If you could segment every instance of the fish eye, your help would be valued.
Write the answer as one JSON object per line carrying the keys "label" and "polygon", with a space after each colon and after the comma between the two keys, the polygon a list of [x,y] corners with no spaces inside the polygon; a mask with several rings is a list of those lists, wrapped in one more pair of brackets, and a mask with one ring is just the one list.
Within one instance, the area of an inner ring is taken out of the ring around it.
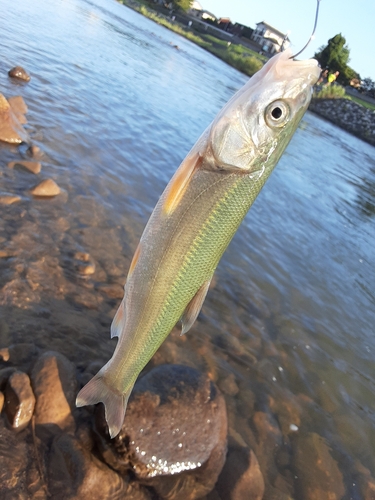
{"label": "fish eye", "polygon": [[288,105],[284,101],[280,100],[276,100],[267,106],[265,113],[265,119],[267,124],[271,127],[281,127],[285,125],[289,119],[290,113],[290,109]]}

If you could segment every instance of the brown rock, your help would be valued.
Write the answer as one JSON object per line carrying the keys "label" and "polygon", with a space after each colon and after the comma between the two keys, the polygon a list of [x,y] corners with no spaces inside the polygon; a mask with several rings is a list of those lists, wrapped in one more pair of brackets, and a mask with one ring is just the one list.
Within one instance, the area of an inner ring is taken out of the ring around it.
{"label": "brown rock", "polygon": [[36,162],[23,160],[18,160],[20,161],[13,161],[8,163],[8,167],[11,168],[16,168],[20,169],[25,170],[34,174],[39,174],[41,170],[41,164],[40,162]]}
{"label": "brown rock", "polygon": [[237,385],[234,374],[230,373],[227,377],[221,380],[218,384],[221,391],[230,396],[235,396],[239,391],[238,385]]}
{"label": "brown rock", "polygon": [[256,457],[252,450],[246,447],[236,447],[229,450],[225,464],[217,482],[216,489],[219,495],[222,500],[262,500],[265,488],[263,476],[260,470],[258,462]]}
{"label": "brown rock", "polygon": [[56,184],[56,182],[51,179],[46,179],[32,189],[31,192],[34,196],[43,197],[52,197],[58,195],[61,191],[60,187]]}
{"label": "brown rock", "polygon": [[358,483],[361,494],[361,498],[364,500],[375,500],[375,478],[371,474],[370,470],[365,467],[358,461],[356,461],[355,466],[356,471],[355,473],[356,483]]}
{"label": "brown rock", "polygon": [[35,398],[30,385],[30,380],[27,374],[17,371],[10,376],[5,392],[5,411],[9,421],[13,429],[20,430],[24,429],[29,423],[32,417],[35,405]]}
{"label": "brown rock", "polygon": [[0,413],[1,413],[3,408],[4,402],[4,395],[1,391],[0,394]]}
{"label": "brown rock", "polygon": [[20,123],[15,114],[12,110],[10,105],[3,95],[0,93],[0,140],[9,143],[16,144],[20,144],[22,141],[27,142],[28,136],[26,132]]}
{"label": "brown rock", "polygon": [[341,500],[345,493],[345,489],[343,480],[343,476],[336,462],[330,454],[330,450],[324,438],[315,433],[309,433],[305,434],[296,434],[293,443],[293,461],[292,463],[296,477],[296,490],[303,499],[310,500]]}
{"label": "brown rock", "polygon": [[128,407],[124,425],[118,437],[111,442],[105,451],[105,459],[110,460],[111,467],[125,470],[126,466],[131,467],[141,483],[153,488],[159,497],[174,500],[190,500],[200,498],[212,490],[225,461],[227,429],[227,419],[224,399],[213,382],[195,369],[179,365],[162,365],[153,369],[136,383]]}
{"label": "brown rock", "polygon": [[27,154],[32,157],[34,158],[37,157],[37,158],[41,156],[41,151],[39,147],[35,145],[31,145],[27,150]]}
{"label": "brown rock", "polygon": [[20,196],[6,193],[0,193],[0,205],[8,205],[21,201],[21,197]]}
{"label": "brown rock", "polygon": [[30,77],[29,75],[24,68],[20,66],[17,66],[8,71],[8,75],[13,78],[18,78],[16,79],[22,80],[27,82],[30,81]]}
{"label": "brown rock", "polygon": [[124,295],[124,289],[121,285],[117,284],[111,284],[109,285],[100,285],[97,287],[98,291],[99,291],[105,294],[110,298],[115,299],[122,299]]}
{"label": "brown rock", "polygon": [[38,358],[32,370],[31,375],[32,386],[36,397],[35,416],[35,424],[40,427],[41,434],[45,431],[52,434],[56,431],[61,430],[70,431],[74,429],[74,422],[72,414],[72,410],[75,404],[76,390],[76,383],[75,368],[72,364],[66,357],[59,353],[51,351],[47,351]]}
{"label": "brown rock", "polygon": [[8,101],[13,111],[14,112],[18,114],[23,114],[23,115],[27,114],[28,110],[27,106],[22,96],[14,96],[8,98]]}
{"label": "brown rock", "polygon": [[77,268],[78,272],[83,275],[87,275],[85,276],[91,275],[95,273],[95,264],[94,262],[90,262],[92,263],[82,264],[78,265]]}
{"label": "brown rock", "polygon": [[31,194],[32,194],[36,197],[43,197],[48,198],[56,196],[61,192],[61,190],[57,183],[51,179],[46,179],[32,189],[31,190]]}
{"label": "brown rock", "polygon": [[[116,499],[125,498],[130,500],[137,497],[128,496],[129,489],[127,484],[118,474],[101,462],[93,455],[83,448],[75,438],[66,434],[54,438],[48,462],[48,488],[52,498],[61,499],[68,498],[72,500],[89,500]],[[138,496],[139,500],[148,500],[147,491],[144,496]]]}

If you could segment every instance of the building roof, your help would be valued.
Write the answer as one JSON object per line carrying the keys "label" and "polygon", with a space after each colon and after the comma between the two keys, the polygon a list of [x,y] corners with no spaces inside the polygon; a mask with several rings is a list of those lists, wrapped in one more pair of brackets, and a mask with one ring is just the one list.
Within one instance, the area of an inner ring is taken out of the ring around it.
{"label": "building roof", "polygon": [[286,34],[275,28],[266,22],[264,21],[257,23],[256,24],[257,27],[260,24],[262,24],[266,26],[272,30],[275,33],[279,35],[284,38],[286,37],[286,40],[290,40],[289,39]]}

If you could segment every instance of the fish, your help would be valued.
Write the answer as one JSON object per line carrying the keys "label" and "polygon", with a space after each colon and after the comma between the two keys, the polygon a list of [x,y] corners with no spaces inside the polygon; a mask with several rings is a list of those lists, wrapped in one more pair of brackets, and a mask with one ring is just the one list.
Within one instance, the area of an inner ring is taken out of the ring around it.
{"label": "fish", "polygon": [[226,104],[187,155],[164,190],[145,228],[131,262],[124,290],[124,296],[111,325],[111,337],[119,337],[112,357],[78,393],[76,403],[78,407],[102,402],[105,407],[105,416],[111,438],[117,436],[123,425],[128,399],[139,374],[178,322],[182,324],[181,336],[189,331],[199,314],[215,270],[224,252],[292,137],[311,100],[312,90],[321,73],[316,59],[294,60],[289,49],[271,58]]}

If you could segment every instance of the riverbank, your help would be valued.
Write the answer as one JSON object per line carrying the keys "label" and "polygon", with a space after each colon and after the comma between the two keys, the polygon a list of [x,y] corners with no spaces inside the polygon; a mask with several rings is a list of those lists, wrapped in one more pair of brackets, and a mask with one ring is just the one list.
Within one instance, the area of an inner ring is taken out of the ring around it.
{"label": "riverbank", "polygon": [[[186,16],[174,16],[174,20],[163,13],[135,0],[116,0],[120,3],[138,12],[146,17],[191,41],[214,55],[236,69],[250,77],[259,70],[268,59],[264,56],[258,54],[249,48],[242,44],[219,38],[210,32],[210,26],[204,23],[191,19],[191,26],[188,25],[190,19]],[[223,32],[224,36],[227,33]]]}
{"label": "riverbank", "polygon": [[326,98],[314,98],[309,106],[309,110],[328,120],[336,125],[374,146],[375,146],[375,112],[349,99],[343,98],[338,99]]}

